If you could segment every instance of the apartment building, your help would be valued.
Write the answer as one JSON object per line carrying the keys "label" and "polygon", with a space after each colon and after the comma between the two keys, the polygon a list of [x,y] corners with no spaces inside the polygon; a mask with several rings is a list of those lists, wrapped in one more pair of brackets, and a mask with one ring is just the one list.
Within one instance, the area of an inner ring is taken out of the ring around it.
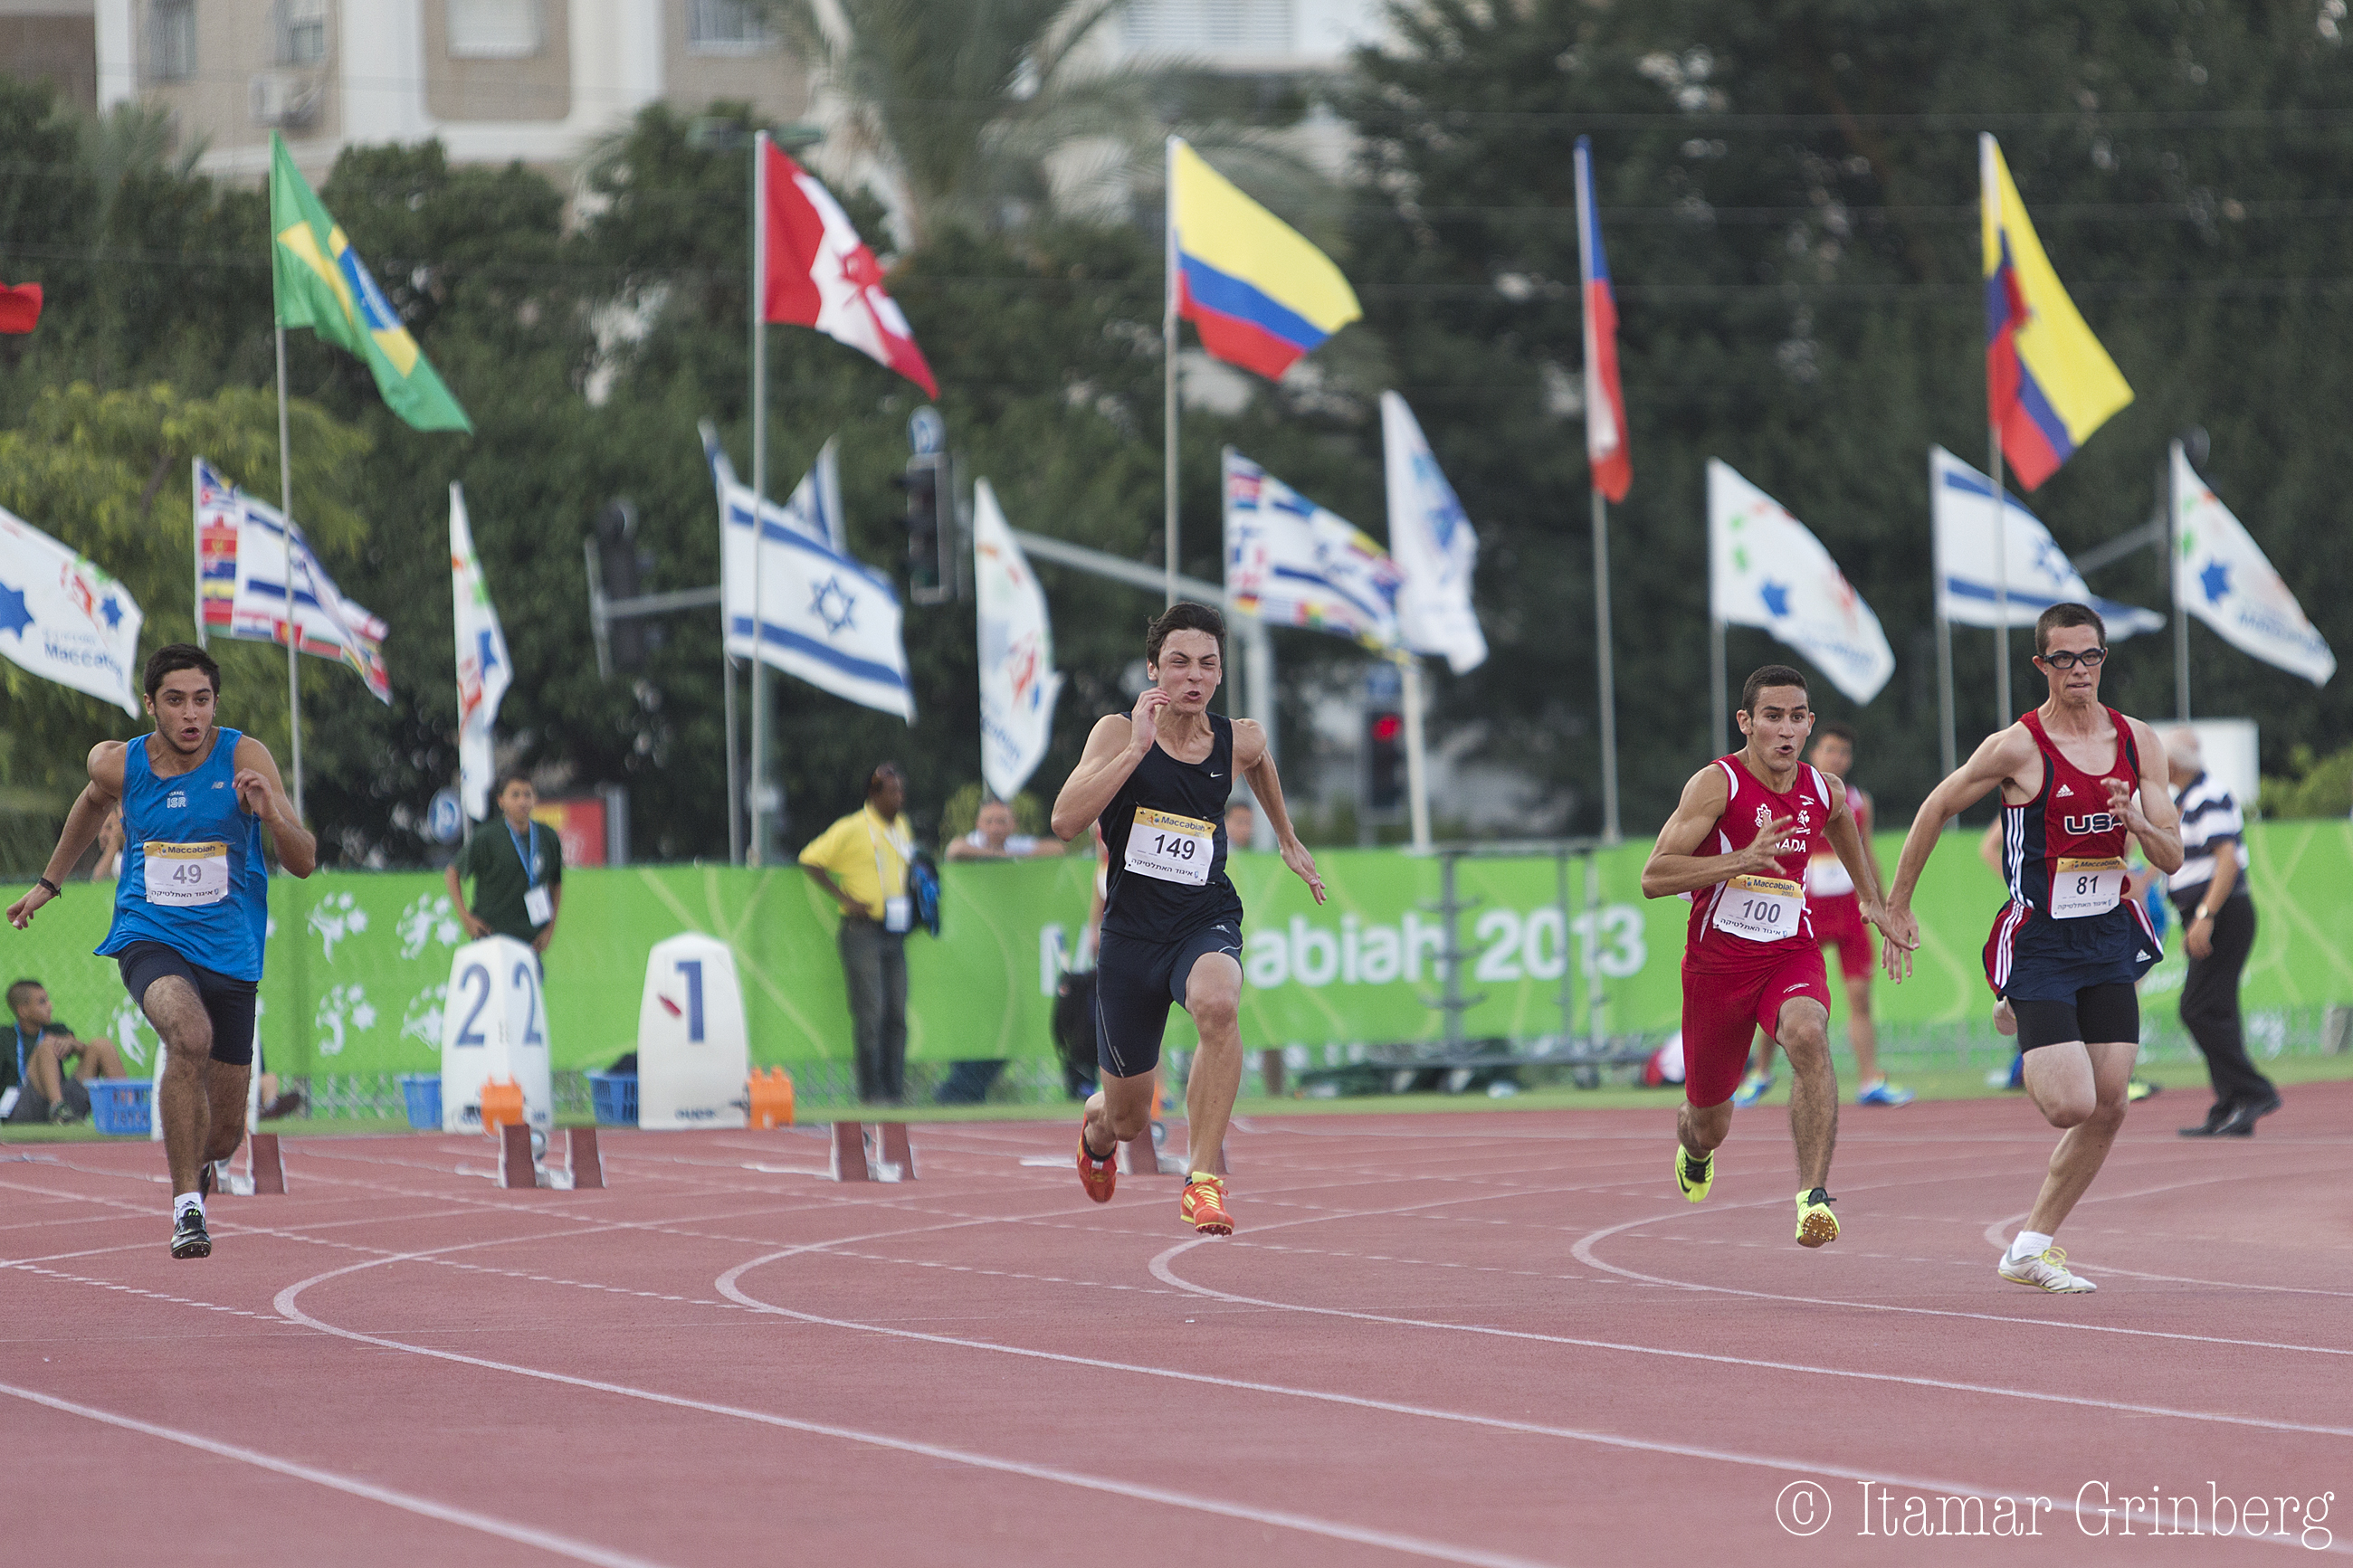
{"label": "apartment building", "polygon": [[270,132],[281,133],[306,171],[322,174],[345,144],[440,139],[456,160],[566,167],[647,104],[662,100],[689,110],[718,99],[747,101],[770,121],[794,120],[808,106],[807,72],[743,0],[84,0],[93,41],[96,106],[137,101],[169,111],[183,143],[202,142],[205,172],[251,178],[267,170]]}

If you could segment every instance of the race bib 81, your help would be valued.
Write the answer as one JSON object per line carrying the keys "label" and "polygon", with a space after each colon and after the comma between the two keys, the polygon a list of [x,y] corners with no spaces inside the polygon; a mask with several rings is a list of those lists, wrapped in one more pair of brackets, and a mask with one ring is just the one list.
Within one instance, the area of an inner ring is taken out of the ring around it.
{"label": "race bib 81", "polygon": [[1194,886],[1205,886],[1214,857],[1214,823],[1138,806],[1127,840],[1124,860],[1124,868],[1154,879]]}
{"label": "race bib 81", "polygon": [[2056,860],[2052,884],[2051,912],[2053,919],[2084,918],[2104,913],[2120,905],[2127,872],[2126,862],[2121,858],[2063,858]]}

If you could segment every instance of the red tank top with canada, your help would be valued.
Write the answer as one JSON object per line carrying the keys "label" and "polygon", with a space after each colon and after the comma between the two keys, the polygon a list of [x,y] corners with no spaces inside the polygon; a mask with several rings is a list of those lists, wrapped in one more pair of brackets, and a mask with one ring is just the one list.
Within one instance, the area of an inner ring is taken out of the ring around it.
{"label": "red tank top with canada", "polygon": [[1823,834],[1833,808],[1828,780],[1810,764],[1799,764],[1788,792],[1770,791],[1737,753],[1716,760],[1729,788],[1729,800],[1720,818],[1695,853],[1724,856],[1748,847],[1761,826],[1778,817],[1789,819],[1773,876],[1745,876],[1694,893],[1687,941],[1686,963],[1746,968],[1772,955],[1810,950],[1819,945],[1805,902],[1804,887],[1809,859],[1828,846]]}

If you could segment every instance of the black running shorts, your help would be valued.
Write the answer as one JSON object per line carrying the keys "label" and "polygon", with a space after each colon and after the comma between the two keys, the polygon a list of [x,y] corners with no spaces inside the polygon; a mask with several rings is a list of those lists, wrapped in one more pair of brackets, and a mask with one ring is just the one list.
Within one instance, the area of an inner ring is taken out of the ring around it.
{"label": "black running shorts", "polygon": [[1108,1076],[1125,1078],[1149,1073],[1158,1065],[1168,1008],[1185,1002],[1187,984],[1196,962],[1207,953],[1222,952],[1240,962],[1242,945],[1239,921],[1218,923],[1175,942],[1155,942],[1103,931],[1099,942],[1095,1013],[1099,1067]]}
{"label": "black running shorts", "polygon": [[2133,984],[2112,983],[2082,988],[2072,1002],[2012,998],[2010,1004],[2017,1021],[2019,1047],[2021,1051],[2068,1042],[2111,1043],[2137,1043],[2140,1030],[2137,994]]}
{"label": "black running shorts", "polygon": [[148,988],[164,976],[181,977],[195,990],[211,1022],[211,1058],[232,1066],[248,1066],[254,1058],[258,984],[253,981],[235,979],[195,963],[165,943],[150,941],[131,942],[118,956],[119,968],[128,994],[143,1010]]}

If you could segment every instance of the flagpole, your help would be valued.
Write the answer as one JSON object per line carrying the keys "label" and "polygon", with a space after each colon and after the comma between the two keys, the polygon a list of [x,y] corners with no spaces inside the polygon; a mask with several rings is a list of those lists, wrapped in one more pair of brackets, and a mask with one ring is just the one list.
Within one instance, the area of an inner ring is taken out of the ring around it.
{"label": "flagpole", "polygon": [[1711,754],[1726,743],[1729,727],[1727,658],[1725,623],[1720,616],[1711,615],[1710,625],[1711,731],[1708,744]]}
{"label": "flagpole", "polygon": [[1956,723],[1952,658],[1951,625],[1947,611],[1942,581],[1936,587],[1936,621],[1940,721],[1940,773],[1945,775],[1950,775],[1957,768]]}
{"label": "flagpole", "polygon": [[1425,764],[1423,714],[1424,700],[1419,657],[1407,651],[1398,657],[1402,686],[1402,710],[1408,778],[1409,811],[1413,849],[1425,852],[1430,847],[1430,828]]}
{"label": "flagpole", "polygon": [[725,779],[727,795],[729,865],[738,866],[744,863],[741,781],[733,660],[725,651],[727,609],[723,602],[722,610],[723,629],[722,647],[724,742],[726,751]]}
{"label": "flagpole", "polygon": [[[286,556],[284,575],[288,657],[290,797],[297,821],[302,819],[304,793],[301,735],[299,668],[300,639],[292,542],[294,523],[291,498],[290,423],[286,384],[286,333],[282,323],[275,328],[277,400],[281,489],[281,517]],[[197,615],[201,627],[201,605]]]}
{"label": "flagpole", "polygon": [[763,568],[767,429],[767,384],[765,321],[765,280],[766,272],[765,174],[769,135],[765,129],[755,133],[752,174],[752,264],[750,295],[753,432],[752,605],[750,699],[751,748],[749,790],[750,832],[744,863],[756,868],[764,864],[768,742],[768,703],[765,675]]}
{"label": "flagpole", "polygon": [[[1996,669],[1997,731],[2012,723],[2008,655],[2008,604],[2006,565],[2007,521],[2000,428],[1989,362],[1987,393],[1995,575]],[[1999,192],[1994,172],[1994,142],[1990,133],[1979,134],[1981,224],[1998,213]]]}
{"label": "flagpole", "polygon": [[[209,647],[203,612],[203,564],[201,523],[192,512],[192,552],[194,559],[194,582],[192,601],[196,645],[201,648]],[[192,501],[194,498],[194,469],[192,464]]]}
{"label": "flagpole", "polygon": [[2169,444],[2168,459],[2161,491],[2167,510],[2169,575],[2172,587],[2178,719],[2185,725],[2191,721],[2190,672],[2187,603],[2182,578],[2179,493],[2176,479],[2183,460],[2183,445],[2178,438]]}
{"label": "flagpole", "polygon": [[1593,530],[1599,711],[1602,764],[1604,841],[1615,845],[1620,837],[1607,519],[1607,500],[1598,487],[1592,490]]}
{"label": "flagpole", "polygon": [[1176,603],[1179,565],[1179,517],[1177,486],[1178,410],[1177,363],[1177,238],[1174,208],[1176,137],[1170,135],[1165,144],[1164,344],[1164,454],[1166,605]]}

